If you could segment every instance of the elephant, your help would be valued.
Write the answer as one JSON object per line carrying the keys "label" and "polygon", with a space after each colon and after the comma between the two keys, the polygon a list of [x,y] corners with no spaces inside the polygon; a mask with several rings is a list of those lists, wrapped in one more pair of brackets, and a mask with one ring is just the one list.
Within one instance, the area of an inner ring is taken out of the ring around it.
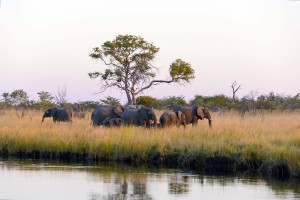
{"label": "elephant", "polygon": [[167,127],[173,125],[177,125],[179,127],[180,125],[184,125],[182,126],[186,127],[186,116],[180,111],[173,112],[171,111],[165,111],[160,117],[159,122],[160,120],[160,126],[163,127]]}
{"label": "elephant", "polygon": [[153,126],[156,127],[157,123],[157,118],[154,112],[154,109],[152,108],[148,108],[143,106],[138,109],[131,108],[129,109],[125,109],[125,110],[122,115],[122,123],[128,125],[134,125],[138,126],[151,127],[153,121]]}
{"label": "elephant", "polygon": [[53,118],[53,122],[72,122],[72,113],[71,109],[62,107],[52,107],[54,108],[47,109],[44,113],[43,117],[42,118],[42,123],[44,120],[44,118],[51,117]]}
{"label": "elephant", "polygon": [[97,108],[92,112],[91,119],[94,126],[102,125],[103,121],[108,117],[115,118],[121,118],[124,111],[124,107],[120,105],[116,105],[118,106],[110,107],[99,107]]}
{"label": "elephant", "polygon": [[141,105],[125,105],[125,107],[123,108],[128,109],[139,109],[146,106]]}
{"label": "elephant", "polygon": [[77,104],[73,104],[72,107],[74,113],[77,112],[83,112],[84,110],[83,106],[79,104],[75,103]]}
{"label": "elephant", "polygon": [[113,118],[109,117],[105,119],[102,123],[104,126],[109,127],[119,127],[121,126],[121,122],[122,122],[121,118]]}
{"label": "elephant", "polygon": [[76,112],[78,111],[74,112],[74,118],[83,119],[85,118],[85,112],[81,111]]}
{"label": "elephant", "polygon": [[209,109],[205,107],[197,106],[191,106],[193,107],[187,106],[176,106],[178,107],[174,107],[173,110],[174,112],[181,111],[186,117],[186,124],[191,124],[191,122],[193,126],[196,126],[198,122],[198,119],[204,120],[205,118],[208,119],[209,125],[211,128],[212,124],[212,118]]}

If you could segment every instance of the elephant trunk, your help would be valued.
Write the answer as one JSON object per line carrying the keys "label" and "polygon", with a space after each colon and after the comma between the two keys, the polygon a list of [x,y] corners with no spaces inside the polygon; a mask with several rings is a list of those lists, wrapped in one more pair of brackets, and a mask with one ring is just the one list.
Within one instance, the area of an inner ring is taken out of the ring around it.
{"label": "elephant trunk", "polygon": [[155,114],[154,113],[153,119],[153,123],[154,121],[153,125],[156,129],[157,127],[157,118]]}
{"label": "elephant trunk", "polygon": [[181,125],[185,126],[183,127],[186,128],[186,119],[185,115],[182,115],[181,120],[179,120],[179,124],[180,122],[179,126]]}
{"label": "elephant trunk", "polygon": [[45,115],[43,115],[41,123],[45,122],[44,121]]}
{"label": "elephant trunk", "polygon": [[209,127],[213,126],[212,125],[212,118],[210,113],[208,113],[207,118],[209,123]]}
{"label": "elephant trunk", "polygon": [[212,119],[210,118],[208,119],[209,125],[210,129],[212,126]]}

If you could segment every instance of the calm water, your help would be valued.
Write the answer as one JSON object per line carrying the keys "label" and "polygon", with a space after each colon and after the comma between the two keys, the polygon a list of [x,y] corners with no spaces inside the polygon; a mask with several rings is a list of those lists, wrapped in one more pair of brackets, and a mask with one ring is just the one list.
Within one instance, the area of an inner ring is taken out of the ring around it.
{"label": "calm water", "polygon": [[60,199],[67,200],[87,200],[110,199],[181,199],[216,199],[229,200],[236,199],[240,200],[253,199],[300,199],[300,182],[296,181],[282,182],[272,182],[263,180],[259,178],[247,177],[233,177],[201,175],[190,172],[183,172],[178,169],[152,169],[140,167],[138,168],[115,164],[105,165],[98,164],[96,165],[68,164],[52,162],[9,160],[10,161],[0,160],[0,200],[22,200],[26,199],[35,200],[56,200]]}

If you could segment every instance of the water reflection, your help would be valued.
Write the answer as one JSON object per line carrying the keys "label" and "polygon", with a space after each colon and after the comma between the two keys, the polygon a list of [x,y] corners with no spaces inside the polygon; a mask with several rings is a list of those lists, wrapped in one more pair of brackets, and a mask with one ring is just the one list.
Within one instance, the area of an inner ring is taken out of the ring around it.
{"label": "water reflection", "polygon": [[189,192],[189,180],[188,176],[186,176],[178,174],[173,174],[169,176],[168,190],[170,194],[175,194],[179,195],[180,194],[184,194]]}
{"label": "water reflection", "polygon": [[0,199],[9,199],[13,200],[24,199],[78,199],[99,200],[105,199],[109,200],[150,199],[241,199],[298,199],[300,196],[300,184],[299,180],[294,180],[287,182],[280,182],[272,180],[262,180],[260,177],[243,175],[233,176],[223,176],[201,175],[190,172],[184,172],[179,169],[167,169],[140,167],[134,167],[126,165],[114,164],[84,163],[79,164],[44,161],[0,160]]}

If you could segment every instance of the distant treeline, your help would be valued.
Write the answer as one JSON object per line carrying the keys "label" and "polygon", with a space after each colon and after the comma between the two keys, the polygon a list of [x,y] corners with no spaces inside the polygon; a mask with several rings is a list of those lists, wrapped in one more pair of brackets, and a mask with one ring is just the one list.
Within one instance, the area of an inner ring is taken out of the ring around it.
{"label": "distant treeline", "polygon": [[[197,95],[191,100],[187,102],[183,96],[172,96],[159,99],[149,96],[141,96],[137,98],[137,104],[155,108],[156,109],[170,109],[177,105],[199,105],[209,107],[212,111],[231,110],[237,110],[241,112],[249,112],[262,109],[267,110],[284,110],[288,109],[292,110],[296,109],[300,109],[300,93],[294,96],[292,96],[281,94],[276,94],[272,92],[266,95],[256,95],[255,93],[233,100],[233,98],[223,95],[205,96]],[[88,101],[68,102],[64,96],[60,94],[58,95],[52,95],[51,93],[43,91],[37,93],[40,100],[30,100],[27,94],[24,90],[20,89],[21,90],[16,90],[10,93],[6,92],[1,94],[0,105],[0,109],[15,108],[26,108],[43,110],[51,107],[60,105],[63,106],[75,104],[81,105],[85,110],[91,110],[99,106],[112,106],[120,104],[120,100],[113,97],[106,97],[97,101]]]}

